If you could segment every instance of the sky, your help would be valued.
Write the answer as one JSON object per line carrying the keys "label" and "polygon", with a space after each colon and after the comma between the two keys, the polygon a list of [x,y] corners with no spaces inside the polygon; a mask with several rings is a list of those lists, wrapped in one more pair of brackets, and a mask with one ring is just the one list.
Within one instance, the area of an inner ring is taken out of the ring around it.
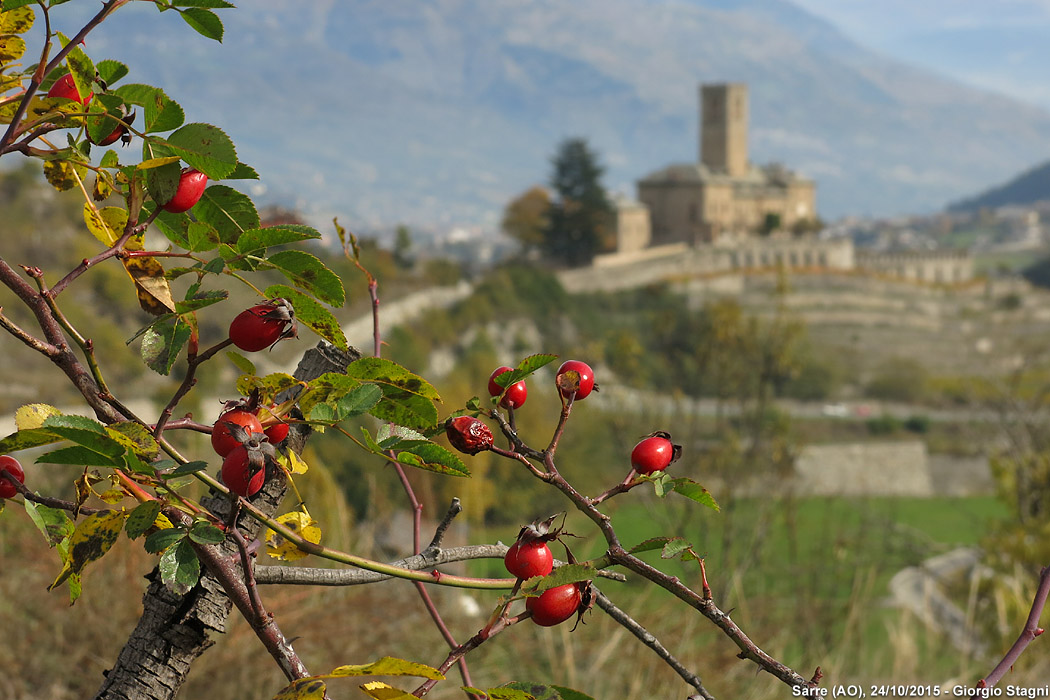
{"label": "sky", "polygon": [[1050,110],[1050,0],[792,0],[796,4],[834,24],[859,43],[896,59],[931,69],[967,84],[1004,93]]}

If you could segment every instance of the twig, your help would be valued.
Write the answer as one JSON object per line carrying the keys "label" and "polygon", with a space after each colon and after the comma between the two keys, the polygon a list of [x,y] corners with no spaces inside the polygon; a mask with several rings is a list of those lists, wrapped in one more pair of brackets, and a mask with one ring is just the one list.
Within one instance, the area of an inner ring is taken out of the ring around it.
{"label": "twig", "polygon": [[595,603],[614,620],[630,632],[644,644],[650,648],[688,684],[696,689],[700,697],[706,700],[714,700],[713,696],[704,687],[701,679],[683,666],[680,661],[667,650],[655,636],[624,611],[616,606],[604,593],[592,588],[596,593]]}
{"label": "twig", "polygon": [[1043,568],[1040,573],[1040,583],[1034,598],[1029,615],[1019,636],[1004,657],[986,677],[977,683],[977,688],[986,688],[995,686],[1010,669],[1026,648],[1035,638],[1043,634],[1044,630],[1037,625],[1044,609],[1050,589],[1050,566]]}
{"label": "twig", "polygon": [[27,500],[56,509],[65,510],[74,513],[78,513],[90,515],[109,511],[111,509],[101,509],[79,506],[75,503],[52,497],[41,496],[31,491],[19,481],[4,468],[0,465],[0,474],[9,475],[6,481],[14,486],[15,489]]}
{"label": "twig", "polygon": [[253,573],[254,569],[251,562],[251,556],[248,551],[248,545],[240,531],[234,526],[226,530],[232,537],[238,548],[244,573],[244,582],[255,617],[252,623],[253,627],[265,623],[267,615],[258,591]]}
{"label": "twig", "polygon": [[153,430],[154,437],[159,437],[164,430],[166,425],[179,401],[191,390],[196,383],[196,372],[199,366],[233,342],[228,337],[200,354],[190,353],[187,362],[187,372],[182,382],[163,410]]}

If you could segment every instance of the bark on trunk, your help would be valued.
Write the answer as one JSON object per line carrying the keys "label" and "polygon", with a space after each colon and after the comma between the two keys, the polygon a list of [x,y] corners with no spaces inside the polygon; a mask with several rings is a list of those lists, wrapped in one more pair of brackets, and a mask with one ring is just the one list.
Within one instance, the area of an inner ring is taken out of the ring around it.
{"label": "bark on trunk", "polygon": [[[224,633],[232,604],[219,582],[208,572],[204,572],[198,585],[184,595],[173,593],[161,582],[159,572],[155,569],[149,576],[150,584],[145,594],[143,615],[118,657],[114,667],[105,673],[106,678],[96,696],[96,700],[170,700],[175,697],[187,677],[192,664],[213,642],[211,636]],[[307,382],[327,372],[343,372],[349,363],[360,356],[356,351],[342,352],[323,342],[306,352],[293,376]],[[262,491],[252,499],[254,505],[271,515],[276,512],[286,490],[285,479],[270,479]],[[287,445],[300,453],[311,431],[307,425],[292,425]],[[229,503],[226,497],[203,499],[204,505],[222,518],[228,513]],[[238,525],[248,542],[256,537],[260,523],[243,515]],[[235,544],[228,540],[222,545],[230,556],[237,557],[238,551]]]}

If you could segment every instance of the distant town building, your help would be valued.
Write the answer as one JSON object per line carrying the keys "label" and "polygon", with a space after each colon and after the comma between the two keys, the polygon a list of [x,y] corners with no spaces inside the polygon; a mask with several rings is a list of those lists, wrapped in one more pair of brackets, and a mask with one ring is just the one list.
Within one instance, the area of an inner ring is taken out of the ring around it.
{"label": "distant town building", "polygon": [[778,164],[757,167],[748,160],[748,92],[745,83],[702,85],[700,89],[699,162],[670,165],[637,181],[638,198],[649,210],[652,243],[656,245],[674,242],[713,243],[727,236],[740,237],[764,230],[791,229],[800,221],[812,221],[816,219],[815,184]]}

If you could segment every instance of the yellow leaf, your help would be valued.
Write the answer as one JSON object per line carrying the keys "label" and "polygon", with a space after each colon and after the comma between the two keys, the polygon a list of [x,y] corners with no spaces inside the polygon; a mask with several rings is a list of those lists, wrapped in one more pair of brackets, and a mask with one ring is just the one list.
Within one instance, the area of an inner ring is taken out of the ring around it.
{"label": "yellow leaf", "polygon": [[68,161],[58,160],[44,162],[43,168],[46,179],[54,188],[60,191],[68,190],[77,186],[78,180],[77,174],[82,178],[86,170],[81,164],[74,165]]}
{"label": "yellow leaf", "polygon": [[0,62],[5,64],[18,59],[25,53],[26,47],[25,41],[21,37],[13,36],[4,36],[0,38]]}
{"label": "yellow leaf", "polygon": [[173,529],[174,527],[170,520],[162,513],[159,513],[156,518],[153,525],[159,529]]}
{"label": "yellow leaf", "polygon": [[[322,534],[317,522],[304,510],[291,512],[278,517],[276,520],[300,535],[306,540],[315,544],[320,543]],[[267,552],[272,557],[287,561],[294,561],[304,558],[309,555],[299,549],[293,542],[289,541],[271,529],[268,529],[266,535]]]}
{"label": "yellow leaf", "polygon": [[273,700],[324,700],[326,691],[326,685],[323,680],[315,678],[303,678],[295,681],[284,688],[276,695],[274,696]]}
{"label": "yellow leaf", "polygon": [[141,162],[136,166],[136,170],[143,170],[155,168],[174,162],[178,162],[181,158],[180,156],[172,156],[168,157],[164,157],[148,159]]}
{"label": "yellow leaf", "polygon": [[100,499],[109,504],[115,504],[120,502],[126,497],[124,491],[120,489],[110,489],[99,495]]}
{"label": "yellow leaf", "polygon": [[388,656],[380,659],[370,664],[358,665],[346,665],[338,667],[329,673],[320,677],[329,678],[373,675],[396,676],[414,676],[437,680],[444,680],[444,676],[435,668],[419,663]]}
{"label": "yellow leaf", "polygon": [[128,514],[123,510],[117,511],[105,511],[90,515],[78,524],[70,538],[68,549],[68,557],[64,557],[64,566],[57,578],[47,589],[52,590],[71,576],[79,576],[87,564],[102,557],[112,546],[118,538]]}
{"label": "yellow leaf", "polygon": [[46,404],[26,404],[17,409],[15,415],[16,430],[27,430],[41,427],[46,419],[51,416],[62,415],[58,409]]}
{"label": "yellow leaf", "polygon": [[297,454],[292,450],[288,450],[286,454],[280,454],[277,461],[283,466],[286,471],[292,474],[303,474],[307,472],[309,468],[307,463]]}
{"label": "yellow leaf", "polygon": [[164,268],[156,258],[150,257],[135,257],[122,260],[124,267],[135,283],[140,305],[145,311],[157,316],[175,312],[175,303],[172,296],[168,280],[165,275]]}
{"label": "yellow leaf", "polygon": [[123,233],[128,220],[128,215],[127,211],[118,207],[107,207],[97,210],[89,204],[85,203],[83,210],[83,214],[86,225],[92,234],[107,247],[112,246],[120,237]]}
{"label": "yellow leaf", "polygon": [[360,686],[361,690],[376,700],[410,700],[416,697],[380,681],[366,683]]}
{"label": "yellow leaf", "polygon": [[24,6],[0,12],[0,33],[5,34],[21,34],[27,32],[32,26],[35,20],[35,16],[32,8]]}

